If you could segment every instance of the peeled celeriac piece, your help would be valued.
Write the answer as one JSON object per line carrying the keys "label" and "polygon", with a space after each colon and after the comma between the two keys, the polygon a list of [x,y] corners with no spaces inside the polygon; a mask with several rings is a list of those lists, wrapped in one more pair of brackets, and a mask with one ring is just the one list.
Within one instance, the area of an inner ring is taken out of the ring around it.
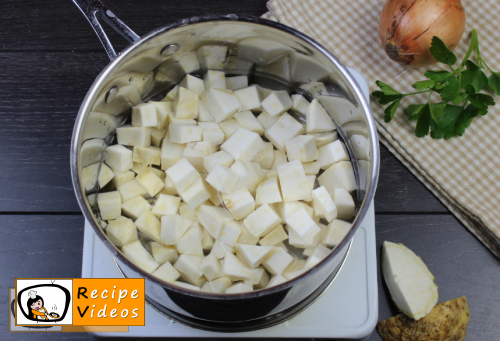
{"label": "peeled celeriac piece", "polygon": [[198,122],[214,122],[214,120],[201,100],[199,100],[199,105]]}
{"label": "peeled celeriac piece", "polygon": [[281,116],[282,115],[278,115],[271,117],[267,112],[263,111],[257,118],[257,120],[262,126],[266,131],[270,128],[278,121]]}
{"label": "peeled celeriac piece", "polygon": [[275,274],[268,283],[267,288],[273,287],[283,283],[287,281],[286,277],[285,279],[281,274]]}
{"label": "peeled celeriac piece", "polygon": [[231,281],[229,278],[225,277],[221,277],[212,281],[206,282],[203,287],[202,290],[203,291],[215,293],[224,293],[226,289],[230,287],[231,285]]}
{"label": "peeled celeriac piece", "polygon": [[268,142],[265,142],[265,143],[261,150],[255,155],[251,161],[251,162],[255,162],[259,164],[260,165],[262,169],[270,170],[273,164],[274,160],[274,151],[272,143]]}
{"label": "peeled celeriac piece", "polygon": [[306,119],[307,133],[314,133],[327,132],[335,130],[336,128],[332,119],[317,99],[314,99],[308,107]]}
{"label": "peeled celeriac piece", "polygon": [[157,116],[158,124],[156,127],[152,127],[158,130],[163,130],[167,128],[168,124],[169,117],[173,112],[172,102],[151,102],[155,107]]}
{"label": "peeled celeriac piece", "polygon": [[252,85],[246,88],[237,90],[234,93],[237,97],[241,105],[240,111],[249,111],[247,110],[261,111],[261,100],[259,91],[256,85]]}
{"label": "peeled celeriac piece", "polygon": [[351,229],[352,225],[351,223],[338,219],[334,219],[328,226],[328,227],[324,234],[321,242],[327,246],[333,247],[336,246],[341,242]]}
{"label": "peeled celeriac piece", "polygon": [[352,165],[350,161],[343,161],[334,164],[329,168],[317,179],[320,185],[321,186],[325,186],[328,192],[330,193],[334,192],[336,188],[343,188],[350,192],[354,191],[357,188],[353,169]]}
{"label": "peeled celeriac piece", "polygon": [[196,92],[185,88],[180,86],[172,105],[175,113],[175,118],[180,119],[193,119],[198,117],[198,112],[199,108],[198,103],[200,94]]}
{"label": "peeled celeriac piece", "polygon": [[301,208],[294,213],[285,220],[289,228],[293,230],[298,236],[306,245],[310,245],[315,238],[317,234],[321,232],[321,230],[319,227],[309,215],[304,208]]}
{"label": "peeled celeriac piece", "polygon": [[285,163],[287,163],[287,157],[285,153],[281,151],[277,150],[273,150],[274,158],[271,168],[271,170],[277,170],[279,166]]}
{"label": "peeled celeriac piece", "polygon": [[392,298],[397,307],[405,314],[409,317],[418,320],[429,314],[438,301],[438,288],[434,281],[434,277],[420,257],[403,245],[385,241],[382,254],[382,272]]}
{"label": "peeled celeriac piece", "polygon": [[159,125],[155,104],[153,103],[142,103],[132,108],[131,122],[132,126],[137,127],[155,127]]}
{"label": "peeled celeriac piece", "polygon": [[122,172],[129,170],[133,167],[133,152],[127,148],[121,145],[114,145],[107,148],[106,157],[106,163],[113,169],[117,171]]}
{"label": "peeled celeriac piece", "polygon": [[146,190],[139,184],[137,180],[133,180],[128,182],[118,187],[118,190],[121,196],[122,201],[123,203],[135,197],[140,196],[144,198],[148,198],[149,196]]}
{"label": "peeled celeriac piece", "polygon": [[214,147],[209,142],[203,141],[193,143],[188,143],[184,149],[183,156],[197,171],[202,172],[203,170],[203,166],[204,158],[210,155],[214,152]]}
{"label": "peeled celeriac piece", "polygon": [[167,262],[165,262],[157,269],[152,273],[152,275],[167,282],[171,283],[177,280],[181,275],[172,265],[171,263]]}
{"label": "peeled celeriac piece", "polygon": [[176,163],[183,158],[183,154],[186,147],[186,144],[178,144],[170,141],[170,139],[166,137],[162,142],[161,151],[161,170],[165,170],[172,166]]}
{"label": "peeled celeriac piece", "polygon": [[349,161],[349,156],[346,149],[344,145],[340,140],[337,140],[322,147],[318,149],[319,155],[320,168],[324,170],[328,168],[333,164],[342,161]]}
{"label": "peeled celeriac piece", "polygon": [[332,142],[338,139],[338,135],[337,131],[329,131],[331,132],[313,133],[308,133],[308,135],[310,135],[315,136],[316,140],[317,147],[319,148]]}
{"label": "peeled celeriac piece", "polygon": [[236,121],[234,118],[230,118],[226,120],[220,123],[219,122],[219,126],[224,133],[224,141],[227,141],[237,130],[241,128],[241,127]]}
{"label": "peeled celeriac piece", "polygon": [[204,45],[200,47],[196,52],[200,66],[202,70],[224,70],[224,63],[226,59],[227,51],[227,46]]}
{"label": "peeled celeriac piece", "polygon": [[303,162],[302,165],[304,169],[305,174],[308,175],[316,175],[319,173],[320,169],[320,163],[317,161],[313,161],[315,162]]}
{"label": "peeled celeriac piece", "polygon": [[154,258],[160,265],[165,263],[166,262],[173,263],[176,259],[178,255],[178,253],[175,247],[173,246],[168,246],[160,244],[156,242],[152,241],[151,243],[150,241],[150,246],[151,252]]}
{"label": "peeled celeriac piece", "polygon": [[194,181],[200,177],[199,173],[197,171],[187,160],[183,158],[176,163],[166,171],[168,178],[174,185],[179,192],[185,191]]}
{"label": "peeled celeriac piece", "polygon": [[193,182],[186,190],[178,193],[182,199],[190,208],[195,209],[200,205],[211,198],[211,194],[209,189],[209,185],[200,177]]}
{"label": "peeled celeriac piece", "polygon": [[254,269],[250,269],[251,275],[252,273],[252,278],[251,280],[252,284],[255,289],[260,289],[264,288],[268,285],[269,281],[269,276],[265,270],[262,266],[259,267]]}
{"label": "peeled celeriac piece", "polygon": [[200,95],[205,91],[205,83],[203,80],[188,74],[184,77],[184,78],[179,84],[180,89],[181,88],[185,88],[197,93]]}
{"label": "peeled celeriac piece", "polygon": [[237,190],[245,188],[251,190],[258,177],[251,163],[239,160],[236,160],[230,168],[232,170],[237,173],[239,177],[237,182],[234,187],[234,190]]}
{"label": "peeled celeriac piece", "polygon": [[135,222],[135,224],[138,230],[147,237],[157,242],[160,242],[160,221],[148,210],[144,210]]}
{"label": "peeled celeriac piece", "polygon": [[204,275],[200,268],[202,261],[204,257],[185,254],[181,254],[178,258],[174,265],[175,268],[182,274],[186,275],[194,280],[197,280]]}
{"label": "peeled celeriac piece", "polygon": [[209,231],[213,238],[217,239],[219,236],[225,223],[234,220],[233,218],[224,208],[204,205],[201,205],[198,211],[198,218],[201,225]]}
{"label": "peeled celeriac piece", "polygon": [[211,252],[217,259],[221,259],[225,257],[226,253],[234,253],[234,248],[224,243],[218,239],[215,241],[213,246]]}
{"label": "peeled celeriac piece", "polygon": [[235,221],[230,221],[225,223],[223,228],[219,236],[219,240],[223,242],[225,244],[231,247],[234,247],[242,232],[242,229],[241,222]]}
{"label": "peeled celeriac piece", "polygon": [[215,88],[220,89],[226,89],[226,80],[224,72],[212,70],[208,70],[205,74],[203,78],[204,80],[205,89]]}
{"label": "peeled celeriac piece", "polygon": [[219,145],[223,143],[224,141],[224,132],[220,129],[219,125],[214,122],[199,122],[198,126],[202,127],[203,131],[202,136],[203,141],[207,141],[213,145]]}
{"label": "peeled celeriac piece", "polygon": [[99,193],[97,199],[100,213],[103,220],[108,220],[117,219],[121,214],[121,208],[122,202],[120,194],[118,191],[113,191],[111,192]]}
{"label": "peeled celeriac piece", "polygon": [[265,135],[273,144],[279,151],[284,152],[286,151],[286,142],[295,137],[299,135],[304,133],[304,127],[290,115],[288,113],[284,113],[279,119],[271,128],[267,129]]}
{"label": "peeled celeriac piece", "polygon": [[225,293],[240,293],[249,292],[253,290],[253,288],[251,285],[240,282],[241,283],[237,283],[226,289]]}
{"label": "peeled celeriac piece", "polygon": [[170,124],[169,128],[170,140],[175,143],[182,144],[190,142],[196,142],[202,140],[203,132],[203,128],[199,126],[195,125],[177,124]]}
{"label": "peeled celeriac piece", "polygon": [[282,225],[279,225],[258,241],[261,246],[272,246],[276,245],[285,240],[288,239],[288,235],[285,230],[284,230]]}
{"label": "peeled celeriac piece", "polygon": [[253,212],[255,211],[255,202],[253,197],[246,188],[242,188],[229,194],[221,195],[225,206],[236,220],[240,220],[245,218]]}
{"label": "peeled celeriac piece", "polygon": [[177,251],[181,254],[188,254],[196,256],[203,256],[203,250],[201,242],[201,237],[200,230],[194,225],[197,225],[193,223],[190,228],[186,231],[176,245]]}
{"label": "peeled celeriac piece", "polygon": [[227,251],[224,257],[224,261],[222,267],[222,276],[228,278],[232,281],[244,280],[252,278],[250,271],[235,255]]}
{"label": "peeled celeriac piece", "polygon": [[179,207],[180,201],[180,197],[163,194],[159,194],[159,195],[151,212],[158,218],[165,215],[172,215],[177,213]]}
{"label": "peeled celeriac piece", "polygon": [[290,109],[293,105],[292,101],[290,97],[286,91],[276,91],[271,94],[264,99],[261,103],[262,108],[272,117],[282,113]]}
{"label": "peeled celeriac piece", "polygon": [[147,169],[137,175],[136,179],[139,184],[145,189],[149,196],[153,197],[157,195],[165,186],[164,182],[159,178],[151,168],[147,168]]}
{"label": "peeled celeriac piece", "polygon": [[463,341],[465,338],[470,317],[470,311],[467,302],[466,297],[463,296],[455,299],[437,304],[428,315],[416,321],[402,314],[396,316],[380,322],[377,325],[377,329],[381,337],[386,341],[393,341],[417,339],[420,340],[450,340]]}
{"label": "peeled celeriac piece", "polygon": [[211,185],[218,191],[224,194],[228,194],[232,192],[235,185],[238,180],[239,176],[238,174],[229,168],[216,164],[205,180]]}
{"label": "peeled celeriac piece", "polygon": [[304,170],[301,162],[297,160],[280,165],[278,168],[279,179],[283,201],[288,202],[302,200],[310,201],[311,197],[310,188],[306,178]]}
{"label": "peeled celeriac piece", "polygon": [[221,275],[221,269],[220,264],[218,260],[213,253],[208,255],[202,261],[200,265],[200,269],[203,273],[206,278],[210,281],[212,281],[220,277]]}
{"label": "peeled celeriac piece", "polygon": [[274,248],[270,246],[258,246],[242,244],[236,244],[235,248],[236,250],[236,256],[249,268],[257,268],[262,262],[265,258]]}
{"label": "peeled celeriac piece", "polygon": [[152,208],[152,207],[143,197],[139,196],[137,196],[123,203],[121,208],[124,214],[134,219],[135,220],[141,215],[143,211],[149,210],[149,212]]}
{"label": "peeled celeriac piece", "polygon": [[287,267],[292,263],[293,257],[286,251],[280,247],[274,246],[262,263],[263,267],[273,275],[282,274]]}
{"label": "peeled celeriac piece", "polygon": [[329,222],[333,221],[337,216],[337,208],[333,200],[328,192],[324,186],[321,186],[316,189],[312,190],[312,197],[314,205],[316,206],[323,217]]}
{"label": "peeled celeriac piece", "polygon": [[175,245],[180,240],[184,233],[188,230],[192,223],[193,222],[178,215],[170,215],[168,216],[163,216],[161,219],[161,234],[160,232],[161,243],[164,245]]}
{"label": "peeled celeriac piece", "polygon": [[312,219],[314,215],[313,208],[302,202],[298,201],[293,201],[291,202],[286,202],[278,203],[274,205],[278,214],[283,218],[281,219],[285,220],[298,210],[302,208],[306,210],[307,213]]}
{"label": "peeled celeriac piece", "polygon": [[336,188],[334,192],[330,194],[337,208],[337,218],[346,220],[350,219],[354,216],[355,212],[355,204],[353,198],[347,190],[343,188]]}
{"label": "peeled celeriac piece", "polygon": [[198,286],[189,284],[184,282],[179,281],[175,281],[171,283],[173,284],[182,288],[183,288],[194,291],[200,291],[200,288]]}
{"label": "peeled celeriac piece", "polygon": [[282,200],[280,189],[277,178],[273,177],[262,182],[258,185],[256,192],[255,205],[259,206],[265,204],[270,204],[283,201]]}
{"label": "peeled celeriac piece", "polygon": [[226,78],[226,83],[227,89],[235,91],[241,89],[248,87],[248,76],[244,75],[241,76],[227,77]]}
{"label": "peeled celeriac piece", "polygon": [[264,204],[242,221],[246,229],[255,237],[259,237],[263,236],[267,234],[275,227],[282,222],[281,217],[268,204]]}
{"label": "peeled celeriac piece", "polygon": [[115,175],[114,173],[106,164],[102,163],[99,172],[99,176],[97,176],[98,171],[99,167],[99,163],[95,163],[82,169],[81,177],[83,185],[86,191],[92,190],[95,186],[97,181],[99,185],[99,189],[103,187],[112,180]]}
{"label": "peeled celeriac piece", "polygon": [[249,110],[243,110],[245,111],[240,111],[233,116],[236,121],[241,127],[254,132],[262,136],[264,132],[265,131],[263,127],[255,117],[253,113]]}
{"label": "peeled celeriac piece", "polygon": [[138,240],[138,236],[137,229],[134,223],[129,219],[125,217],[121,216],[116,219],[108,221],[108,224],[106,228],[106,234],[113,244],[117,246],[117,247],[121,247],[134,241]]}
{"label": "peeled celeriac piece", "polygon": [[232,117],[240,108],[240,103],[237,97],[231,90],[217,89],[212,88],[206,90],[201,96],[201,100],[207,109],[210,114],[214,119],[217,124],[227,119]]}
{"label": "peeled celeriac piece", "polygon": [[173,102],[174,99],[179,89],[179,85],[175,85],[166,95],[162,101]]}
{"label": "peeled celeriac piece", "polygon": [[145,167],[149,165],[161,165],[161,149],[157,147],[147,146],[149,147],[134,147],[132,159],[134,163],[141,163],[141,165]]}
{"label": "peeled celeriac piece", "polygon": [[264,142],[258,134],[249,130],[242,128],[240,128],[225,142],[221,146],[221,150],[225,151],[231,155],[235,160],[250,161],[264,146]]}
{"label": "peeled celeriac piece", "polygon": [[122,251],[126,258],[138,267],[149,273],[153,272],[160,266],[154,259],[151,255],[144,247],[139,240],[137,240],[128,244],[127,244],[122,247]]}
{"label": "peeled celeriac piece", "polygon": [[213,167],[217,164],[227,167],[231,167],[234,162],[234,158],[228,153],[224,151],[221,151],[211,154],[204,158],[203,162],[203,166],[204,168],[208,173],[212,171]]}
{"label": "peeled celeriac piece", "polygon": [[298,160],[302,162],[310,162],[314,161],[318,159],[318,151],[315,140],[315,136],[305,135],[300,135],[286,142],[286,150],[288,161]]}
{"label": "peeled celeriac piece", "polygon": [[131,146],[137,146],[146,147],[151,144],[151,132],[150,128],[146,127],[136,127],[126,125],[128,126],[123,126],[116,129],[117,139],[118,143],[122,145]]}
{"label": "peeled celeriac piece", "polygon": [[291,96],[292,102],[293,104],[292,109],[306,117],[307,111],[310,104],[311,103],[300,94],[296,94]]}

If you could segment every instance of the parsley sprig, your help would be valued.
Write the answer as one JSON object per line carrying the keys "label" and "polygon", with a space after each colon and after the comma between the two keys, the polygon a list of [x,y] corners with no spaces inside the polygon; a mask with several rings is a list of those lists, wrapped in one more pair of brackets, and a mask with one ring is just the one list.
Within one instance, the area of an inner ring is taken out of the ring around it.
{"label": "parsley sprig", "polygon": [[[380,90],[374,91],[371,95],[378,97],[381,104],[389,104],[385,110],[384,122],[390,122],[393,118],[400,103],[403,98],[412,95],[428,93],[427,103],[408,105],[407,112],[409,121],[417,121],[415,131],[416,137],[424,137],[430,133],[431,137],[438,139],[444,138],[449,139],[456,136],[462,136],[475,117],[487,115],[488,107],[495,105],[494,97],[480,91],[487,89],[500,96],[500,72],[494,72],[481,57],[477,32],[474,28],[471,35],[471,42],[465,57],[458,67],[453,67],[457,62],[457,57],[446,45],[442,40],[435,36],[433,37],[430,52],[438,62],[448,65],[451,71],[443,70],[427,70],[424,75],[429,79],[416,82],[411,86],[417,91],[408,93],[401,93],[381,81],[375,81]],[[435,92],[440,95],[442,102],[436,103],[430,103],[431,97]],[[477,57],[476,63],[469,59],[474,51]],[[487,69],[491,73],[488,78],[483,69]]]}

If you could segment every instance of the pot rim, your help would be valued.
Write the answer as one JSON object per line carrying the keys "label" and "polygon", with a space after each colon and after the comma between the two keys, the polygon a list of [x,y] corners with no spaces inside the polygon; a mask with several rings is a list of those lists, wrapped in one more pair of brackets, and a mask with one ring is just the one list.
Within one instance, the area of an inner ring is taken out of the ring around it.
{"label": "pot rim", "polygon": [[[305,278],[315,273],[327,262],[336,256],[352,239],[366,214],[375,194],[379,173],[380,156],[378,138],[375,122],[370,107],[359,86],[345,66],[325,47],[305,34],[281,23],[258,17],[229,15],[206,15],[183,19],[173,23],[156,29],[146,34],[127,47],[101,71],[88,91],[81,105],[76,119],[72,137],[70,155],[70,164],[73,187],[80,207],[84,215],[101,241],[105,244],[114,257],[118,257],[123,262],[146,279],[169,289],[175,292],[205,299],[219,299],[223,300],[246,299],[263,296],[281,291],[290,288]],[[141,45],[163,33],[182,27],[212,21],[239,21],[261,26],[268,27],[282,31],[300,39],[313,46],[333,63],[339,71],[348,81],[353,88],[358,100],[366,114],[366,119],[370,133],[371,151],[371,176],[369,186],[348,234],[344,238],[340,244],[336,246],[328,256],[312,268],[299,276],[282,284],[273,287],[245,293],[225,294],[210,293],[185,289],[152,276],[147,272],[139,268],[125,257],[108,239],[96,220],[85,200],[85,192],[80,185],[78,170],[78,152],[79,142],[83,129],[84,114],[91,110],[90,98],[98,96],[97,90],[122,60]]]}

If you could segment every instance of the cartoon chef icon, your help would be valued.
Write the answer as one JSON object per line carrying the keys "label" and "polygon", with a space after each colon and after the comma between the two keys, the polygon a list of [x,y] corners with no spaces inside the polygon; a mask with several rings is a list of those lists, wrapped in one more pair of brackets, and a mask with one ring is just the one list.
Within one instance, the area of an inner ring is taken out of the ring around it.
{"label": "cartoon chef icon", "polygon": [[32,290],[28,292],[28,294],[29,298],[27,302],[28,309],[31,313],[33,318],[35,319],[44,320],[49,320],[48,316],[48,312],[44,306],[44,301],[42,297],[37,295],[37,291]]}

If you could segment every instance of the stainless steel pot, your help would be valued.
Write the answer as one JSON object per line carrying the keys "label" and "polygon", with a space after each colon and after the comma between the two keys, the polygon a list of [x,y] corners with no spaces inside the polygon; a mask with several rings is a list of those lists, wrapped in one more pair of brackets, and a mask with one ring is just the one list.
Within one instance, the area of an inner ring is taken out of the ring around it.
{"label": "stainless steel pot", "polygon": [[[142,37],[135,34],[98,0],[73,0],[94,28],[111,61],[96,79],[82,103],[74,128],[71,150],[71,167],[74,189],[82,211],[96,233],[110,251],[124,276],[145,278],[147,300],[154,307],[175,320],[198,328],[231,332],[263,328],[281,322],[299,312],[318,297],[331,283],[342,266],[347,254],[353,237],[373,200],[379,173],[379,151],[376,127],[366,99],[350,73],[331,52],[304,34],[279,23],[255,17],[243,17],[234,15],[216,16],[206,15],[183,20],[157,29]],[[131,106],[156,95],[163,95],[188,73],[204,73],[207,68],[219,68],[231,75],[248,74],[251,82],[270,88],[302,91],[309,99],[317,98],[336,123],[340,137],[346,144],[355,172],[357,187],[354,195],[357,200],[356,215],[350,232],[328,257],[306,273],[286,283],[267,289],[241,294],[214,294],[183,289],[153,277],[130,262],[122,254],[108,239],[81,183],[81,168],[104,158],[106,145],[113,138],[107,135],[129,115]],[[103,19],[132,44],[117,55],[97,19]],[[207,45],[221,46],[221,54],[194,53],[198,48]],[[115,115],[110,121],[96,125],[94,110]],[[315,82],[323,82],[326,87],[320,87]]]}

